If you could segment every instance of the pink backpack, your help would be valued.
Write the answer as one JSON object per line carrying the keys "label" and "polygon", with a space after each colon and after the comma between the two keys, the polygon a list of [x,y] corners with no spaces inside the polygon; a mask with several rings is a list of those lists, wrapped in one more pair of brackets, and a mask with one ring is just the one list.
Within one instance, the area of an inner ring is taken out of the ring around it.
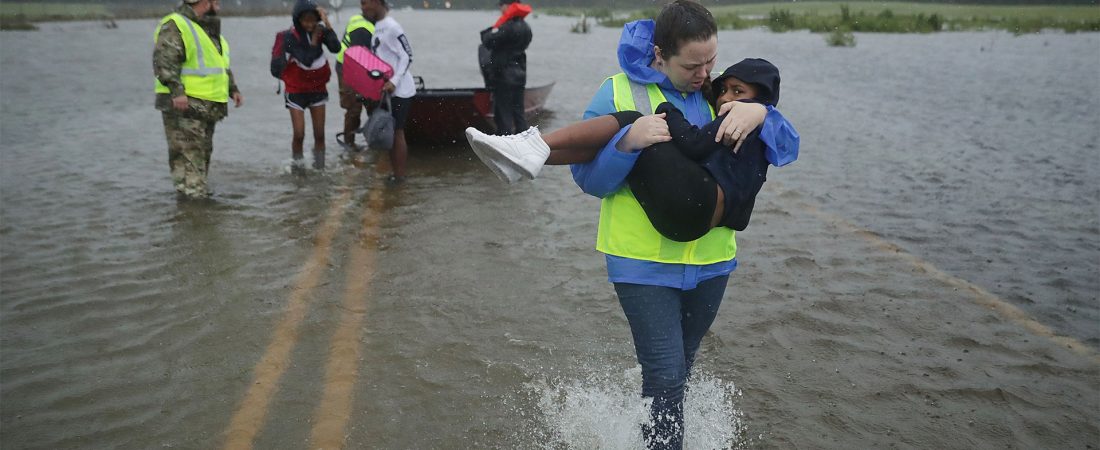
{"label": "pink backpack", "polygon": [[344,55],[343,76],[345,83],[359,94],[366,99],[377,101],[381,99],[383,86],[393,75],[393,69],[389,64],[379,58],[364,46],[354,46],[347,49]]}

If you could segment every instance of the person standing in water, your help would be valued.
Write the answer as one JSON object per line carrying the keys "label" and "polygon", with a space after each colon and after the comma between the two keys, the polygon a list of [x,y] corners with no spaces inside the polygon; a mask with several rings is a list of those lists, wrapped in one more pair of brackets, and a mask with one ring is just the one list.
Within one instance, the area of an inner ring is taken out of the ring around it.
{"label": "person standing in water", "polygon": [[[684,436],[684,399],[686,384],[703,337],[715,319],[732,272],[737,268],[735,230],[725,227],[714,227],[696,240],[681,243],[664,237],[654,228],[626,179],[646,147],[670,140],[671,134],[665,121],[649,121],[648,127],[636,123],[623,127],[591,162],[571,166],[575,182],[587,193],[602,199],[596,240],[596,249],[605,254],[608,275],[630,327],[637,359],[642,368],[642,396],[651,399],[650,422],[643,427],[642,434],[648,449],[682,449]],[[586,119],[622,111],[636,111],[649,115],[664,102],[670,102],[692,125],[703,127],[716,116],[701,90],[710,83],[709,76],[717,57],[717,24],[708,10],[694,1],[678,0],[665,6],[655,20],[641,20],[625,24],[618,48],[618,58],[622,72],[605,79],[583,115]],[[729,111],[715,136],[729,145],[764,123],[760,138],[765,142],[783,138],[773,130],[789,129],[768,123],[786,120],[759,103],[729,102]]]}
{"label": "person standing in water", "polygon": [[155,108],[161,112],[166,135],[171,176],[176,192],[187,198],[207,198],[210,194],[207,178],[213,147],[213,137],[216,123],[228,115],[228,102],[231,98],[237,108],[243,104],[243,97],[236,85],[230,67],[230,54],[228,42],[221,34],[220,18],[216,15],[220,8],[219,0],[183,0],[182,4],[160,21],[154,34],[153,69],[155,80]]}
{"label": "person standing in water", "polygon": [[401,25],[389,15],[389,6],[385,0],[364,0],[363,12],[365,17],[374,23],[375,30],[371,48],[372,52],[394,69],[394,76],[383,86],[383,91],[390,96],[391,113],[394,119],[394,138],[393,147],[390,151],[390,160],[393,172],[388,181],[392,183],[402,183],[406,178],[407,145],[404,128],[416,90],[414,79],[410,71],[412,60],[412,49]]}
{"label": "person standing in water", "polygon": [[505,135],[514,134],[528,128],[524,113],[524,95],[526,80],[526,51],[532,40],[533,35],[530,27],[523,19],[532,12],[532,7],[517,0],[500,0],[501,15],[493,26],[480,32],[482,44],[491,51],[487,80],[489,84],[487,88],[492,91],[494,120],[498,134]]}
{"label": "person standing in water", "polygon": [[340,101],[340,106],[345,110],[343,131],[337,135],[337,141],[349,151],[359,151],[363,149],[355,143],[356,133],[361,125],[361,117],[363,109],[363,100],[356,91],[344,82],[343,71],[344,54],[349,47],[358,46],[370,49],[375,28],[374,23],[364,17],[368,12],[368,7],[372,4],[372,0],[360,0],[360,14],[355,15],[350,18],[341,41],[341,48],[336,57],[336,70],[338,81]]}
{"label": "person standing in water", "polygon": [[327,84],[331,77],[328,61],[324,54],[324,47],[334,53],[340,51],[340,44],[324,9],[318,7],[313,0],[298,0],[292,14],[293,27],[280,34],[287,57],[281,78],[285,84],[285,106],[290,115],[293,132],[291,145],[293,162],[298,167],[303,159],[303,148],[305,136],[305,110],[309,110],[312,124],[314,141],[313,154],[315,169],[324,169],[325,143],[324,132],[328,97]]}

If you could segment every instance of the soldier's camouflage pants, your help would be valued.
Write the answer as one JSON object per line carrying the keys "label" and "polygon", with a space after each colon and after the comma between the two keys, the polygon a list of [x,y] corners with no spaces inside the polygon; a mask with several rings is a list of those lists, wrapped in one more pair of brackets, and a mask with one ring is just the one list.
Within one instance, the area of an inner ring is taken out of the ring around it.
{"label": "soldier's camouflage pants", "polygon": [[213,148],[213,137],[216,121],[190,118],[174,112],[162,112],[168,148],[168,159],[173,183],[177,192],[188,197],[203,198],[208,196],[207,175]]}

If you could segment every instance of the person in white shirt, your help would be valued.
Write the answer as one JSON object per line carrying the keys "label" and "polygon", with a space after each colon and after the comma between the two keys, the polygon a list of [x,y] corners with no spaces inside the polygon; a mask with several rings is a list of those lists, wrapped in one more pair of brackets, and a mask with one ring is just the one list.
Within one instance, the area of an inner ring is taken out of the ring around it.
{"label": "person in white shirt", "polygon": [[394,143],[389,155],[393,172],[389,178],[389,182],[400,183],[406,178],[407,145],[404,130],[412,98],[417,93],[412,74],[409,69],[412,62],[412,49],[401,25],[394,19],[388,16],[389,6],[385,0],[364,0],[363,9],[364,17],[374,23],[375,27],[371,48],[374,53],[393,67],[394,75],[385,85],[383,90],[391,95],[392,114],[395,121]]}

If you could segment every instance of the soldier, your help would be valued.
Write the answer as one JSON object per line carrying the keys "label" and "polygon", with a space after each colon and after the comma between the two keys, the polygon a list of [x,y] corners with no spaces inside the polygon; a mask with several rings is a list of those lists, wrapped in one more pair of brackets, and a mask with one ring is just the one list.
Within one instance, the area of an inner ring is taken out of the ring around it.
{"label": "soldier", "polygon": [[220,33],[219,0],[183,0],[176,10],[161,20],[154,35],[153,65],[155,78],[156,108],[161,111],[167,140],[171,175],[176,191],[186,198],[207,198],[210,194],[206,180],[210,162],[215,124],[228,115],[228,99],[232,99],[236,107],[241,107],[243,100],[229,68],[230,54],[228,43]]}

